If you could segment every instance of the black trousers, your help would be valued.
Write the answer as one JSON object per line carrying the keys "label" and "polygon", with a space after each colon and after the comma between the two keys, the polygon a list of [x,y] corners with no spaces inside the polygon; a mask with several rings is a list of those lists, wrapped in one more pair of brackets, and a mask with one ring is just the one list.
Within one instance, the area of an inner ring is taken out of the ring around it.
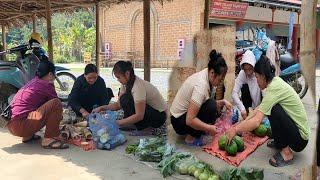
{"label": "black trousers", "polygon": [[249,87],[248,84],[243,84],[242,88],[241,89],[241,99],[245,108],[248,114],[249,111],[249,108],[252,107],[252,99],[250,93]]}
{"label": "black trousers", "polygon": [[270,123],[275,144],[276,147],[280,149],[284,148],[288,146],[293,150],[293,151],[298,152],[302,151],[306,146],[308,142],[308,140],[304,140],[301,136],[299,130],[297,126],[294,122],[281,106],[277,103],[272,109],[271,114],[272,115],[268,116]]}
{"label": "black trousers", "polygon": [[[193,137],[198,138],[203,134],[206,132],[194,129],[186,124],[186,114],[188,113],[186,113],[181,116],[177,118],[176,118],[173,116],[171,116],[171,123],[173,127],[177,134],[182,135],[190,135]],[[209,124],[213,124],[217,118],[218,117],[217,112],[217,107],[216,102],[214,99],[210,99],[203,103],[202,105],[197,116],[201,121],[206,123]]]}
{"label": "black trousers", "polygon": [[[157,128],[161,126],[165,123],[167,116],[165,110],[164,112],[160,112],[149,105],[147,103],[145,110],[144,119],[134,124],[136,126],[137,130],[141,130],[145,129],[149,127]],[[120,99],[120,105],[124,112],[124,118],[126,118],[134,114],[135,114],[135,105],[134,100],[131,94],[125,93],[127,94],[123,94]]]}
{"label": "black trousers", "polygon": [[[248,114],[249,112],[249,108],[252,107],[252,103],[253,103],[251,96],[250,91],[248,84],[243,84],[242,88],[241,89],[241,99],[246,110]],[[260,95],[261,101],[262,99],[262,92]]]}

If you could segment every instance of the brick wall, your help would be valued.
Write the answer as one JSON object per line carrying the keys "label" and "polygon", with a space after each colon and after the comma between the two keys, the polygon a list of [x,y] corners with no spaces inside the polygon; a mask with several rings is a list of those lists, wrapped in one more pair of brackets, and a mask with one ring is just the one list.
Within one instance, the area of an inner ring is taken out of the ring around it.
{"label": "brick wall", "polygon": [[[190,41],[195,33],[200,30],[201,17],[201,13],[203,13],[204,4],[203,0],[180,0],[178,1],[166,2],[162,5],[156,1],[151,4],[151,58],[153,67],[158,66],[165,65],[168,63],[172,66],[177,59],[177,55],[178,45],[177,40],[182,38]],[[133,59],[142,62],[143,60],[143,12],[142,10],[143,6],[142,2],[132,2],[132,3],[113,6],[110,8],[104,8],[104,19],[102,36],[103,42],[111,42],[113,56],[113,60],[124,59],[131,59],[127,52],[133,53]]]}

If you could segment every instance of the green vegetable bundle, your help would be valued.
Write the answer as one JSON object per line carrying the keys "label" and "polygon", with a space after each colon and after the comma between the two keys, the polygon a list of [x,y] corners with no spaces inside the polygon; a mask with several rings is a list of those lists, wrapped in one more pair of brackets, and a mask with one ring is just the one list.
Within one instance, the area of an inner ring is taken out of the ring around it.
{"label": "green vegetable bundle", "polygon": [[166,139],[162,137],[163,138],[148,138],[140,139],[140,142],[138,146],[135,151],[135,155],[139,157],[139,160],[149,162],[160,162],[163,158],[163,156],[172,154],[174,150],[174,148],[168,144],[167,145]]}
{"label": "green vegetable bundle", "polygon": [[263,171],[262,169],[252,168],[246,169],[248,168],[243,168],[239,169],[235,168],[232,168],[227,170],[222,173],[221,178],[223,180],[231,180],[229,179],[236,180],[263,180],[264,176]]}
{"label": "green vegetable bundle", "polygon": [[136,150],[137,150],[138,144],[131,144],[127,146],[125,150],[126,154],[135,154]]}
{"label": "green vegetable bundle", "polygon": [[193,156],[190,153],[186,152],[177,152],[171,155],[166,156],[158,165],[158,166],[160,169],[160,173],[162,174],[164,178],[173,174],[176,172],[176,164],[179,160],[187,158]]}

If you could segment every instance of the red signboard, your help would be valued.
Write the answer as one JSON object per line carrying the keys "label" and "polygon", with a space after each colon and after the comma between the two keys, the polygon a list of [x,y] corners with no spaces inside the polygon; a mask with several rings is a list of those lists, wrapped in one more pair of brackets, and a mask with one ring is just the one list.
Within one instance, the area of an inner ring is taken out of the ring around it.
{"label": "red signboard", "polygon": [[242,19],[245,17],[248,6],[248,3],[244,3],[228,1],[220,0],[212,0],[211,3],[211,10],[209,16],[212,17],[220,17],[233,18]]}

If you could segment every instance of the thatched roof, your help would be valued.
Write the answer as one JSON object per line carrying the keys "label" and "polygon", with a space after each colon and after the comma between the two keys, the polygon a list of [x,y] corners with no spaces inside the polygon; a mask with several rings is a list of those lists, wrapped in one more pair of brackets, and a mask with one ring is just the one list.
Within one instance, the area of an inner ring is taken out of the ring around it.
{"label": "thatched roof", "polygon": [[[15,26],[25,24],[31,21],[33,16],[37,18],[46,18],[46,8],[47,0],[0,0],[0,24],[8,26]],[[50,0],[51,11],[52,13],[61,12],[72,12],[77,9],[82,8],[90,8],[94,6],[98,1],[101,6],[110,6],[115,4],[126,3],[133,1],[140,1],[138,0]],[[157,0],[160,1],[162,4],[162,0]]]}

